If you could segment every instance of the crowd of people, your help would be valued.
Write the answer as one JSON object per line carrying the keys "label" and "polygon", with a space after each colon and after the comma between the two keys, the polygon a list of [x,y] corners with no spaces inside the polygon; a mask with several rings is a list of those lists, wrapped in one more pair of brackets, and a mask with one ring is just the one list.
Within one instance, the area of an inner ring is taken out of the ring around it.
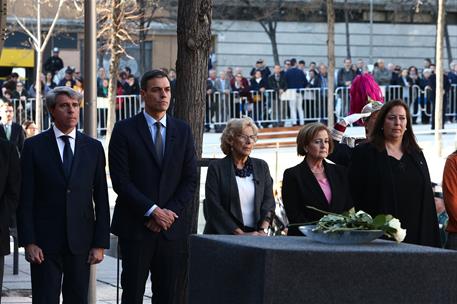
{"label": "crowd of people", "polygon": [[[22,127],[13,122],[14,108],[11,101],[0,107],[0,217],[0,258],[9,253],[9,227],[13,222],[10,217],[17,217],[19,244],[25,248],[25,256],[31,267],[32,297],[38,303],[58,303],[61,292],[66,303],[87,303],[90,264],[100,263],[103,259],[104,250],[109,247],[110,232],[118,236],[122,258],[122,303],[141,303],[147,278],[151,274],[153,298],[158,303],[170,303],[184,283],[182,270],[186,268],[185,247],[188,233],[183,212],[192,201],[198,184],[196,155],[191,127],[167,113],[171,100],[172,83],[163,70],[151,70],[142,76],[139,86],[145,109],[131,118],[120,121],[114,126],[108,150],[110,176],[117,198],[111,225],[110,221],[104,150],[101,143],[77,131],[82,94],[68,86],[56,86],[46,94],[46,105],[53,120],[51,128],[36,135],[34,124],[29,122]],[[384,103],[380,88],[369,74],[362,74],[353,79],[351,94],[364,101],[359,109],[330,128],[320,123],[307,123],[298,133],[296,143],[297,154],[303,157],[303,162],[283,172],[282,201],[291,227],[284,229],[290,235],[300,235],[295,225],[318,220],[321,215],[305,206],[309,205],[326,211],[342,212],[354,207],[376,215],[380,213],[391,214],[400,220],[407,233],[404,242],[440,248],[441,244],[433,191],[426,160],[414,137],[410,109],[401,99]],[[265,160],[249,157],[257,140],[258,127],[250,117],[230,119],[221,135],[221,150],[227,157],[210,162],[205,187],[204,213],[206,220],[204,233],[261,236],[269,236],[275,216],[275,200],[269,167]],[[457,168],[455,152],[447,161],[443,179],[444,199],[449,218],[447,248],[456,249]],[[341,141],[347,126],[358,122],[365,126],[366,138],[362,141]],[[258,84],[263,81],[260,63],[253,73]],[[343,75],[341,79],[345,83],[349,79]],[[0,275],[4,261],[0,260]]]}

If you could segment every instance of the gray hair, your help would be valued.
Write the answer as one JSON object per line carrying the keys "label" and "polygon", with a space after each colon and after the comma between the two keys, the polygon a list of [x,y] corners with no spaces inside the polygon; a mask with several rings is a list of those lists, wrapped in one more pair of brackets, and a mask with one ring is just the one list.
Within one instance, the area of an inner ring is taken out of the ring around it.
{"label": "gray hair", "polygon": [[49,110],[54,108],[57,102],[57,97],[61,95],[65,95],[72,99],[79,101],[77,102],[82,102],[83,96],[78,92],[69,87],[65,86],[58,86],[60,87],[56,87],[47,93],[46,98],[46,105],[48,109]]}
{"label": "gray hair", "polygon": [[242,118],[234,118],[229,120],[226,127],[223,132],[221,138],[221,148],[222,152],[226,155],[231,155],[231,150],[233,141],[236,136],[240,135],[245,127],[251,127],[256,136],[258,132],[258,129],[253,120],[249,117],[244,117]]}

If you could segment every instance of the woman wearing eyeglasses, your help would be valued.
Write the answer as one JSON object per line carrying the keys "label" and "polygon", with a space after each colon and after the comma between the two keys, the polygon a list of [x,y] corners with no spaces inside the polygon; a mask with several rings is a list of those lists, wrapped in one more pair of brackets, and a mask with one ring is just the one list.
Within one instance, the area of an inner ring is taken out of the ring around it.
{"label": "woman wearing eyeglasses", "polygon": [[222,159],[211,162],[209,166],[205,185],[206,197],[204,204],[204,212],[206,220],[204,234],[263,235],[267,235],[271,217],[274,211],[275,205],[273,196],[272,181],[267,163],[263,160],[249,157],[257,139],[257,128],[253,120],[249,118],[241,118],[239,119],[231,119],[224,130],[221,137],[221,148],[226,157]]}
{"label": "woman wearing eyeglasses", "polygon": [[[311,206],[323,210],[336,213],[341,213],[350,209],[353,205],[349,190],[347,179],[346,169],[342,166],[330,163],[325,160],[332,151],[334,143],[333,143],[329,129],[324,125],[319,123],[311,123],[305,125],[299,132],[297,139],[297,154],[305,157],[303,161],[294,167],[285,170],[283,178],[282,191],[282,197],[287,216],[289,220],[290,224],[307,223],[319,220],[324,214],[307,208],[307,206]],[[294,226],[289,228],[288,235],[301,235],[297,227]]]}

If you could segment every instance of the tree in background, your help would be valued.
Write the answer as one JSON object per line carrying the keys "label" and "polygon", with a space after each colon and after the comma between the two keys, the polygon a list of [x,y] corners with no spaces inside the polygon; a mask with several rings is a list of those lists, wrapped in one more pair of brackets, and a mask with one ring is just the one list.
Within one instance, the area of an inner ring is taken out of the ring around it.
{"label": "tree in background", "polygon": [[327,15],[328,37],[327,43],[328,47],[328,62],[329,66],[328,73],[328,97],[327,101],[328,119],[328,126],[331,127],[334,125],[334,94],[335,80],[334,82],[335,74],[335,40],[334,35],[335,19],[334,0],[327,0]]}
{"label": "tree in background", "polygon": [[[176,68],[177,76],[176,93],[175,116],[185,121],[191,126],[195,141],[196,152],[198,159],[201,159],[203,139],[203,129],[205,108],[206,88],[206,82],[208,70],[208,59],[211,40],[212,0],[179,0],[178,9],[177,29],[178,49]],[[189,233],[197,233],[197,227],[199,203],[199,193],[198,188],[193,203],[185,211],[183,217],[187,221]],[[186,303],[187,267],[183,267],[177,290],[180,291],[180,303]],[[184,262],[187,262],[187,249],[182,258]],[[200,169],[197,175],[200,176]]]}
{"label": "tree in background", "polygon": [[[59,19],[62,8],[67,1],[68,0],[60,0],[56,1],[48,0],[41,0],[21,1],[20,3],[24,6],[32,6],[36,13],[36,23],[34,24],[28,23],[17,17],[15,11],[21,9],[19,6],[19,2],[14,0],[10,0],[10,6],[12,9],[12,15],[14,15],[16,22],[23,31],[29,36],[32,46],[36,52],[35,84],[36,100],[36,113],[35,122],[38,128],[42,129],[43,124],[42,120],[43,114],[43,105],[41,81],[43,53],[51,37],[58,19]],[[47,5],[51,7],[56,7],[55,13],[50,26],[46,34],[41,25],[41,9],[43,5]]]}

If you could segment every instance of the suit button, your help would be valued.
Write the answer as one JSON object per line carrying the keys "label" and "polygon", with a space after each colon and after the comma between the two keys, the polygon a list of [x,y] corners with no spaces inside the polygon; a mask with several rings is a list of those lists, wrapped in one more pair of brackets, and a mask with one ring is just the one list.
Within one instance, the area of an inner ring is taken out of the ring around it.
{"label": "suit button", "polygon": [[67,194],[71,193],[71,190],[69,189],[67,189]]}

